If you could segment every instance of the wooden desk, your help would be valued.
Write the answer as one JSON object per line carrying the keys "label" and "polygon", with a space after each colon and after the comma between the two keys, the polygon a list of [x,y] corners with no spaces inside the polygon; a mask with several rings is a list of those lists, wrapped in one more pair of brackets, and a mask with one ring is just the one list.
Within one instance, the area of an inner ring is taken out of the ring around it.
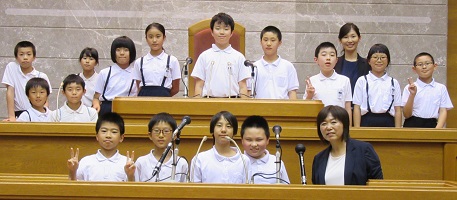
{"label": "wooden desk", "polygon": [[[389,128],[360,128],[351,130],[351,137],[357,139],[370,142],[374,147],[380,158],[385,179],[420,180],[457,180],[457,150],[457,129],[411,129]],[[95,124],[63,123],[0,123],[0,163],[8,163],[0,165],[0,173],[63,174],[67,174],[66,162],[69,157],[69,147],[80,148],[80,157],[95,153],[99,146],[95,138]],[[315,128],[296,128],[284,127],[281,136],[281,143],[283,150],[283,160],[292,183],[300,183],[298,157],[295,151],[296,144],[303,143],[307,148],[305,155],[305,168],[309,183],[311,183],[311,168],[314,155],[326,148],[319,140]],[[149,153],[153,145],[147,137],[147,125],[127,125],[125,139],[119,146],[119,150],[123,155],[128,150],[134,150],[136,158]],[[208,126],[189,126],[184,129],[181,136],[180,154],[190,160],[196,152],[201,139],[205,135],[210,138],[202,147],[202,151],[211,148],[212,142]],[[271,154],[275,154],[275,141],[273,137],[268,147]],[[236,141],[241,145],[237,136]]]}
{"label": "wooden desk", "polygon": [[113,111],[119,113],[124,119],[126,123],[130,124],[134,123],[147,124],[152,116],[160,112],[169,112],[176,120],[181,121],[182,117],[187,115],[191,117],[192,121],[189,126],[208,126],[213,115],[224,110],[229,111],[235,115],[240,123],[248,116],[255,115],[264,116],[272,126],[276,124],[281,124],[282,126],[295,127],[315,127],[317,113],[324,107],[321,101],[289,100],[273,100],[251,99],[204,98],[176,98],[154,97],[120,97],[113,100]]}

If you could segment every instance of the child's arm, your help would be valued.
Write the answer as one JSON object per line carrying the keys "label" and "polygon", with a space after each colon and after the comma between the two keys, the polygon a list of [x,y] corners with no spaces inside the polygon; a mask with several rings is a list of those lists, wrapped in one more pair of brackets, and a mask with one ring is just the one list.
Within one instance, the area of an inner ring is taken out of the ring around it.
{"label": "child's arm", "polygon": [[288,92],[288,95],[289,99],[297,99],[297,95],[296,91],[298,90],[292,90]]}
{"label": "child's arm", "polygon": [[71,157],[67,162],[67,166],[69,170],[69,179],[72,180],[76,180],[76,175],[79,164],[78,158],[79,154],[79,148],[76,149],[76,154],[73,149],[72,147],[70,150],[70,153]]}
{"label": "child's arm", "polygon": [[172,81],[172,85],[170,93],[172,97],[173,96],[179,92],[180,80],[181,79],[176,79]]}
{"label": "child's arm", "polygon": [[7,89],[6,99],[7,103],[8,118],[4,120],[7,121],[16,121],[15,115],[14,104],[14,96],[15,96],[14,92],[14,87],[10,86],[11,85],[6,85]]}
{"label": "child's arm", "polygon": [[395,117],[394,115],[395,123],[395,127],[401,127],[402,118],[401,107],[402,106],[397,106],[393,107],[395,108]]}
{"label": "child's arm", "polygon": [[238,81],[239,87],[239,94],[241,98],[248,98],[251,96],[249,95],[248,94],[247,89],[247,85],[246,80],[248,79],[245,79],[243,80],[239,82]]}
{"label": "child's arm", "polygon": [[127,157],[127,161],[125,166],[124,167],[125,172],[128,178],[128,181],[135,181],[135,175],[136,167],[134,163],[134,152],[133,150],[130,158],[129,152],[128,150],[126,155]]}
{"label": "child's arm", "polygon": [[417,88],[414,83],[412,79],[413,78],[408,78],[409,86],[408,85],[408,90],[410,94],[409,93],[408,99],[406,103],[403,108],[403,114],[405,118],[406,119],[412,116],[412,115],[414,100],[417,90]]}
{"label": "child's arm", "polygon": [[354,104],[353,117],[354,128],[355,127],[360,127],[361,117],[361,112],[360,105],[358,105]]}
{"label": "child's arm", "polygon": [[445,108],[440,108],[439,111],[439,115],[436,128],[444,128],[445,122],[446,124],[447,114],[447,109]]}
{"label": "child's arm", "polygon": [[100,98],[100,93],[96,92],[95,91],[92,103],[92,107],[98,112],[100,111],[100,103],[99,96]]}
{"label": "child's arm", "polygon": [[204,84],[204,80],[195,77],[195,84],[194,93],[194,97],[198,97],[196,98],[202,97],[202,93]]}
{"label": "child's arm", "polygon": [[349,123],[350,121],[349,125],[351,128],[352,124],[352,114],[351,101],[346,101],[345,104],[345,109],[348,113],[349,117]]}

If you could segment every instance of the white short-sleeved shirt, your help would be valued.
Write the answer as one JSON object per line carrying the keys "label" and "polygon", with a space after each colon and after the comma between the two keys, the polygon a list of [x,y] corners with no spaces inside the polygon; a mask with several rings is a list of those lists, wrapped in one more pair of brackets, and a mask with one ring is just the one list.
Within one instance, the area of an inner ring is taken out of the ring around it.
{"label": "white short-sleeved shirt", "polygon": [[69,107],[68,106],[66,101],[65,104],[60,108],[51,112],[50,116],[50,120],[53,122],[96,122],[98,118],[98,114],[97,112],[94,108],[85,106],[84,104],[81,104],[79,108],[76,110],[74,110]]}
{"label": "white short-sleeved shirt", "polygon": [[107,158],[98,150],[96,154],[89,155],[83,158],[79,161],[79,166],[77,170],[77,177],[76,175],[77,180],[90,181],[127,181],[128,179],[126,174],[124,170],[124,165],[125,167],[127,161],[127,157],[122,155],[117,151],[111,158]]}
{"label": "white short-sleeved shirt", "polygon": [[23,73],[19,64],[15,62],[10,62],[6,67],[2,81],[3,84],[11,86],[14,88],[14,107],[15,111],[31,109],[31,105],[25,91],[25,87],[28,81],[32,78],[39,77],[45,79],[48,83],[52,94],[51,85],[48,77],[45,73],[37,71],[35,68],[30,73],[26,74]]}
{"label": "white short-sleeved shirt", "polygon": [[[227,157],[220,155],[217,151],[214,146],[209,150],[205,151],[198,154],[198,157],[194,157],[192,160],[192,164],[191,173],[193,173],[193,182],[212,183],[246,183],[246,175],[245,166],[241,157],[242,155],[246,163],[246,168],[249,173],[250,165],[249,158],[239,152],[236,148],[233,147],[231,148],[237,152],[233,157]],[[248,178],[250,176],[248,173]]]}
{"label": "white short-sleeved shirt", "polygon": [[[255,70],[255,75],[254,79],[255,89],[255,98],[262,99],[289,99],[288,92],[299,89],[299,83],[296,70],[292,63],[284,59],[279,56],[277,60],[272,63],[269,63],[262,58],[253,64],[258,67]],[[251,83],[252,81],[250,77],[247,82],[248,90],[251,90]]]}
{"label": "white short-sleeved shirt", "polygon": [[329,154],[329,156],[325,173],[325,185],[344,185],[344,180],[345,162],[346,154],[342,155],[338,157],[334,157]]}
{"label": "white short-sleeved shirt", "polygon": [[[394,101],[389,113],[390,115],[395,116],[395,106],[401,106],[401,90],[398,81],[395,79],[393,79],[394,85],[392,88],[392,78],[386,74],[379,78],[374,75],[370,71],[368,75],[366,75],[368,82],[368,89],[371,112],[374,113],[386,113],[390,106],[392,102],[392,95],[394,100]],[[360,106],[362,116],[368,112],[367,102],[366,81],[363,75],[358,78],[355,86],[353,99],[353,103]]]}
{"label": "white short-sleeved shirt", "polygon": [[239,95],[239,90],[240,88],[238,82],[242,81],[250,77],[250,68],[244,66],[245,57],[239,52],[234,49],[230,46],[223,50],[219,49],[214,43],[211,48],[201,53],[197,61],[191,74],[192,77],[200,79],[204,81],[204,84],[201,96],[222,97],[227,97],[237,95]]}
{"label": "white short-sleeved shirt", "polygon": [[[137,96],[137,88],[133,78],[133,72],[134,70],[133,65],[131,65],[125,69],[120,68],[115,62],[111,67],[111,72],[106,90],[104,95],[108,101],[112,101],[116,97]],[[106,83],[110,67],[101,70],[99,74],[97,82],[95,88],[95,92],[100,93],[99,101],[104,101],[103,96],[102,98],[104,88]]]}
{"label": "white short-sleeved shirt", "polygon": [[[416,94],[414,98],[413,108],[412,115],[417,117],[424,118],[439,118],[439,108],[453,109],[453,105],[449,96],[446,86],[437,82],[433,79],[431,83],[427,84],[419,79],[417,79],[415,83],[417,90]],[[400,105],[404,106],[408,100],[410,93],[408,89],[408,85],[406,85],[403,91],[402,104]]]}
{"label": "white short-sleeved shirt", "polygon": [[[166,76],[164,87],[171,89],[173,80],[180,79],[181,75],[179,63],[178,59],[174,56],[170,56],[169,70],[167,72],[167,64],[168,54],[163,51],[160,55],[156,57],[153,56],[149,53],[143,57],[143,73],[146,86],[161,86],[164,78]],[[134,63],[134,79],[141,81],[140,86],[143,86],[142,80],[141,67],[141,58],[138,58]]]}
{"label": "white short-sleeved shirt", "polygon": [[[263,157],[259,159],[254,158],[248,155],[245,150],[244,155],[245,155],[249,158],[250,162],[250,174],[255,177],[254,178],[254,183],[257,184],[274,184],[277,182],[276,177],[276,156],[269,154],[268,150],[265,150],[266,155]],[[284,180],[285,181],[280,181],[280,183],[290,183],[286,169],[283,161],[281,160],[280,178]],[[262,177],[258,175],[255,174],[262,173],[261,175],[265,177],[270,177],[267,179]],[[250,181],[252,181],[252,177],[250,177]],[[265,174],[270,174],[268,175]]]}
{"label": "white short-sleeved shirt", "polygon": [[[153,170],[159,161],[154,157],[153,153],[153,149],[149,154],[142,156],[137,159],[135,163],[136,167],[135,181],[144,182],[154,182],[158,179],[158,182],[170,180],[171,178],[173,160],[172,156],[169,160],[162,164],[158,177],[153,177],[151,180]],[[177,163],[175,177],[179,182],[186,182],[186,179],[188,171],[188,164],[186,160],[181,157],[177,157]]]}
{"label": "white short-sleeved shirt", "polygon": [[[315,88],[315,92],[312,100],[321,100],[324,106],[333,105],[339,106],[345,109],[345,103],[352,100],[352,95],[350,81],[348,77],[339,74],[334,71],[333,70],[333,74],[329,77],[324,76],[321,72],[318,74],[310,77],[311,85]],[[306,99],[307,94],[305,89],[305,93],[302,99]]]}
{"label": "white short-sleeved shirt", "polygon": [[20,114],[20,115],[16,120],[16,121],[23,122],[50,122],[50,113],[53,111],[51,111],[46,107],[44,107],[46,111],[43,113],[37,110],[32,107],[30,107],[30,108]]}
{"label": "white short-sleeved shirt", "polygon": [[82,101],[86,107],[92,107],[92,102],[95,92],[95,87],[98,77],[98,73],[96,72],[89,78],[84,78],[86,77],[82,74],[84,73],[79,73],[79,76],[84,80],[85,84],[85,89],[86,91],[82,99]]}

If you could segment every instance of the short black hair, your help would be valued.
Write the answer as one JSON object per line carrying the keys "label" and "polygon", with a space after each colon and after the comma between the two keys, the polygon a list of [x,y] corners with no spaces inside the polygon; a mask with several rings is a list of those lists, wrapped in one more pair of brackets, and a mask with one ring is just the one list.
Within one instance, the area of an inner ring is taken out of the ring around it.
{"label": "short black hair", "polygon": [[90,57],[94,58],[97,64],[99,63],[99,60],[98,51],[94,48],[87,47],[85,48],[81,51],[79,58],[79,61],[81,61],[84,56]]}
{"label": "short black hair", "polygon": [[162,112],[153,116],[148,124],[148,132],[150,132],[152,131],[152,127],[157,124],[161,122],[162,122],[166,123],[170,125],[173,131],[176,130],[177,126],[176,120],[168,113],[164,112]]}
{"label": "short black hair", "polygon": [[212,118],[210,124],[210,133],[213,134],[214,134],[214,129],[217,123],[221,118],[222,117],[224,117],[233,128],[234,131],[233,135],[235,135],[237,134],[238,126],[238,122],[235,116],[231,113],[227,111],[223,111],[216,113]]}
{"label": "short black hair", "polygon": [[383,44],[374,44],[370,49],[367,56],[367,60],[370,60],[373,54],[378,53],[382,53],[386,54],[388,60],[388,64],[386,65],[389,65],[391,60],[390,59],[390,54],[389,50],[387,46]]}
{"label": "short black hair", "polygon": [[96,128],[96,134],[98,134],[102,124],[106,122],[111,123],[113,123],[117,125],[119,129],[120,133],[120,135],[123,135],[125,131],[124,121],[122,117],[118,114],[114,112],[107,112],[99,117],[97,120],[95,130]]}
{"label": "short black hair", "polygon": [[67,86],[68,85],[72,83],[76,83],[77,85],[81,85],[84,90],[85,88],[85,82],[79,75],[75,74],[71,74],[69,75],[64,79],[63,84],[62,90],[65,91],[65,90]]}
{"label": "short black hair", "polygon": [[326,119],[329,114],[331,114],[336,120],[340,121],[343,125],[343,136],[341,140],[346,141],[350,138],[349,133],[349,125],[350,127],[349,120],[349,115],[347,111],[343,108],[339,106],[331,105],[325,107],[318,113],[316,122],[318,135],[321,141],[325,144],[329,144],[329,141],[325,140],[321,131],[320,128],[321,123]]}
{"label": "short black hair", "polygon": [[36,77],[35,78],[31,78],[26,84],[25,89],[27,97],[29,96],[29,90],[33,88],[40,87],[44,88],[46,91],[48,96],[50,93],[50,87],[48,81],[42,78]]}
{"label": "short black hair", "polygon": [[416,66],[416,59],[423,56],[429,56],[431,59],[433,63],[434,64],[435,64],[433,56],[429,53],[425,52],[420,52],[422,53],[417,54],[414,59],[413,66]]}
{"label": "short black hair", "polygon": [[267,121],[264,117],[256,115],[252,115],[254,116],[250,116],[245,119],[241,127],[241,138],[243,138],[245,130],[245,129],[250,128],[260,128],[264,130],[267,140],[270,136],[269,126]]}
{"label": "short black hair", "polygon": [[116,58],[116,49],[119,48],[125,48],[129,49],[129,63],[131,64],[136,58],[136,50],[134,42],[128,37],[126,36],[120,36],[113,41],[111,47],[111,58],[114,63],[117,63]]}
{"label": "short black hair", "polygon": [[282,40],[282,36],[281,32],[277,27],[273,26],[268,26],[264,28],[261,32],[260,36],[260,40],[262,40],[263,36],[265,33],[270,32],[277,35],[279,41],[280,41]]}
{"label": "short black hair", "polygon": [[231,28],[231,32],[233,32],[235,28],[235,23],[232,17],[229,15],[225,13],[221,12],[212,17],[210,24],[211,31],[212,30],[213,30],[216,23],[220,24],[221,23],[223,22],[225,25],[229,25]]}
{"label": "short black hair", "polygon": [[22,48],[31,47],[32,49],[33,56],[36,57],[36,48],[34,44],[32,42],[28,41],[22,41],[18,43],[17,43],[14,49],[14,55],[17,59],[19,48]]}
{"label": "short black hair", "polygon": [[321,43],[316,47],[315,52],[315,57],[318,57],[318,55],[321,49],[326,48],[333,48],[335,51],[335,56],[337,56],[337,52],[336,48],[334,44],[330,42],[323,42]]}

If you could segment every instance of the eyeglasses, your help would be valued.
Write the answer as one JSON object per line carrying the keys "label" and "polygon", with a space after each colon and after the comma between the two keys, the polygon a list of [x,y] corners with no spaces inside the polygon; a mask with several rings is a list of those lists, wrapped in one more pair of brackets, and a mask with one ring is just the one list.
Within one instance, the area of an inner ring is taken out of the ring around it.
{"label": "eyeglasses", "polygon": [[153,129],[152,132],[153,133],[156,135],[160,135],[160,133],[163,133],[163,135],[167,135],[171,133],[173,131],[170,129],[161,129],[163,130],[159,129]]}
{"label": "eyeglasses", "polygon": [[423,67],[425,66],[428,67],[430,66],[435,63],[431,62],[426,62],[424,63],[418,63],[417,62],[416,67]]}
{"label": "eyeglasses", "polygon": [[374,60],[379,60],[379,59],[383,61],[387,60],[387,56],[382,56],[378,57],[376,56],[372,56],[371,59]]}

